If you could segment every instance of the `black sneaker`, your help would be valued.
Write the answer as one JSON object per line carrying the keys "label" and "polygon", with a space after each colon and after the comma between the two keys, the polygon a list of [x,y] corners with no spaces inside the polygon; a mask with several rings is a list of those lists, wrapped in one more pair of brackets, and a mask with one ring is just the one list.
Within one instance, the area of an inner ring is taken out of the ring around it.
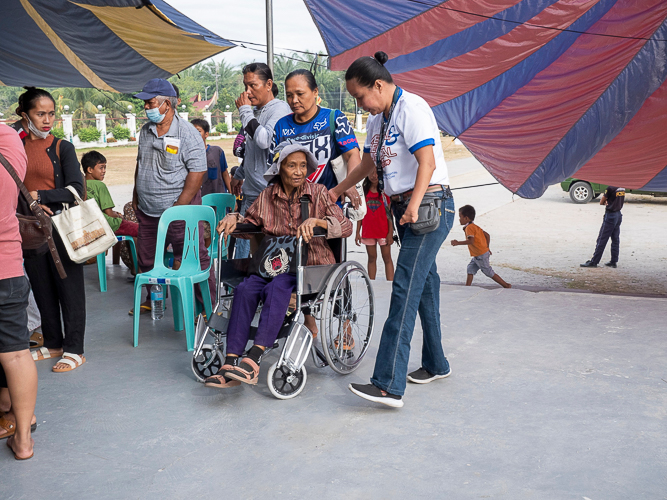
{"label": "black sneaker", "polygon": [[580,264],[580,267],[589,268],[594,268],[598,267],[598,265],[590,260],[589,259],[586,263],[582,264]]}
{"label": "black sneaker", "polygon": [[408,381],[419,384],[426,384],[438,379],[447,378],[451,373],[451,367],[446,374],[438,375],[432,374],[425,369],[421,368],[407,375],[407,379]]}
{"label": "black sneaker", "polygon": [[605,263],[604,265],[607,267],[613,268],[617,268],[617,263],[615,262],[610,262],[612,261]]}
{"label": "black sneaker", "polygon": [[358,396],[367,400],[383,404],[392,407],[399,408],[403,406],[402,396],[399,396],[390,394],[371,384],[364,385],[362,384],[349,384],[349,390]]}

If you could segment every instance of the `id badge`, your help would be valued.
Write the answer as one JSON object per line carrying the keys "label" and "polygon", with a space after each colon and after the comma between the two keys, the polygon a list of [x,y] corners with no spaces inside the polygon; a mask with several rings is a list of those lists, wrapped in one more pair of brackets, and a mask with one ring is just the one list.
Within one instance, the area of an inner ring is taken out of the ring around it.
{"label": "id badge", "polygon": [[164,143],[165,151],[168,153],[176,155],[180,149],[180,139],[168,137],[164,139]]}

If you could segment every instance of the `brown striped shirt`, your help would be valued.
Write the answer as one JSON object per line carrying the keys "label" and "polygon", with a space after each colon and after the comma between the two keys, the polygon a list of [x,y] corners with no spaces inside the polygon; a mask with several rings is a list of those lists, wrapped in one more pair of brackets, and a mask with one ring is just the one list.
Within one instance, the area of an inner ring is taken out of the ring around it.
{"label": "brown striped shirt", "polygon": [[[304,194],[310,198],[309,209],[310,217],[327,221],[327,239],[346,237],[350,236],[352,232],[352,222],[344,216],[339,206],[331,201],[328,191],[324,185],[306,182],[301,186],[294,190],[289,199],[279,182],[271,185],[261,192],[257,199],[248,209],[242,222],[260,226],[265,234],[276,236],[290,235],[296,236],[298,227],[302,224],[300,197]],[[322,237],[312,238],[309,245],[308,260],[307,265],[321,265],[334,264],[335,260],[332,250]]]}

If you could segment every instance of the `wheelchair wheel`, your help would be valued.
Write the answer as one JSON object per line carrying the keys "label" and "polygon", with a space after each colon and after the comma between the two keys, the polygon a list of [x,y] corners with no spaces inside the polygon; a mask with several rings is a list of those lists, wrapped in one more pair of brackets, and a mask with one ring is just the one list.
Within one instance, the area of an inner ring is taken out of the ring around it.
{"label": "wheelchair wheel", "polygon": [[292,374],[288,368],[284,365],[277,369],[277,361],[269,369],[267,376],[267,384],[271,393],[277,398],[283,400],[294,398],[302,392],[306,384],[307,378],[307,372],[304,365],[297,373]]}
{"label": "wheelchair wheel", "polygon": [[213,375],[215,375],[222,366],[224,362],[222,355],[222,353],[209,344],[205,344],[202,348],[199,356],[192,358],[192,370],[198,381],[203,383],[205,379]]}
{"label": "wheelchair wheel", "polygon": [[361,265],[353,261],[348,261],[340,266],[329,278],[322,300],[320,324],[320,335],[324,354],[331,368],[339,374],[349,374],[357,368],[368,350],[373,330],[374,320],[374,296],[371,283],[366,271]]}

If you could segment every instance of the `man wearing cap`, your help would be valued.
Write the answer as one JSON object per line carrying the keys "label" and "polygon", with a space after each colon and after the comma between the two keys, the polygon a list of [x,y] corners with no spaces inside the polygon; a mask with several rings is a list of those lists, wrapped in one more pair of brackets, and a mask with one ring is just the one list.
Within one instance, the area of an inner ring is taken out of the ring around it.
{"label": "man wearing cap", "polygon": [[[137,256],[140,270],[146,272],[153,268],[157,239],[157,230],[160,216],[169,207],[181,205],[201,205],[200,189],[207,169],[206,154],[199,133],[187,120],[183,120],[176,112],[177,95],[171,83],[163,79],[153,79],[146,83],[142,91],[133,97],[144,100],[144,109],[149,120],[141,129],[138,142],[138,153],[133,196],[133,205],[139,224]],[[181,261],[185,226],[184,221],[170,224],[167,236],[167,244],[172,243],[176,265]],[[209,266],[210,258],[204,243],[203,231],[200,222],[199,240],[200,261],[202,270]],[[215,289],[213,269],[210,270],[209,285],[212,295]],[[195,287],[196,298],[201,301],[199,289]],[[149,309],[143,304],[142,309]]]}

